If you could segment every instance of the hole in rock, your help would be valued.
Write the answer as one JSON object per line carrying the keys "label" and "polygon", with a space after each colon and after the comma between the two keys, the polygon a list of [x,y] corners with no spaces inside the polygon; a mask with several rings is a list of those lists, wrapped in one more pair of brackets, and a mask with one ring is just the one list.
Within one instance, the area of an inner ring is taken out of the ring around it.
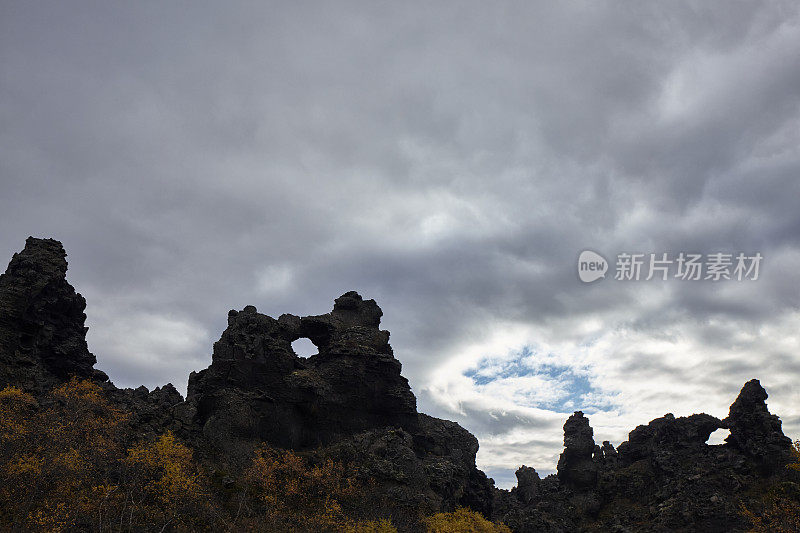
{"label": "hole in rock", "polygon": [[730,434],[730,430],[720,428],[711,433],[706,443],[709,445],[717,445],[724,444],[725,440]]}
{"label": "hole in rock", "polygon": [[292,348],[295,353],[300,357],[307,358],[318,353],[317,347],[313,344],[311,340],[307,338],[301,338],[292,342]]}

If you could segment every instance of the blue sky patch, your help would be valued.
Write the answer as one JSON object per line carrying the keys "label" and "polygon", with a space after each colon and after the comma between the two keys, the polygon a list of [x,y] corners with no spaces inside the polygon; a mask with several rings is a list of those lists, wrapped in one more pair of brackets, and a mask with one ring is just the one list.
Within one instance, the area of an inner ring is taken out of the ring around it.
{"label": "blue sky patch", "polygon": [[[553,363],[537,361],[537,354],[531,346],[525,346],[511,358],[504,359],[487,357],[479,361],[476,367],[467,370],[462,374],[472,380],[474,384],[480,388],[484,388],[496,382],[515,378],[536,376],[542,378],[551,386],[546,391],[532,390],[519,392],[516,397],[522,400],[526,407],[533,407],[558,412],[570,413],[577,410],[590,414],[600,411],[610,411],[617,407],[608,398],[608,392],[596,387],[590,382],[588,369]],[[548,361],[554,359],[549,353]]]}

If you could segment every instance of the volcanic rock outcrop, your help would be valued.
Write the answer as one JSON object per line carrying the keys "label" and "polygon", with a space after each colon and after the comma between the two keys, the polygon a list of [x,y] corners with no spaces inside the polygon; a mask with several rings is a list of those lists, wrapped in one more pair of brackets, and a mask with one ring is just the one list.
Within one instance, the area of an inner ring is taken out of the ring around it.
{"label": "volcanic rock outcrop", "polygon": [[753,459],[768,472],[777,470],[790,459],[791,440],[783,434],[781,421],[777,416],[769,413],[765,401],[768,396],[758,380],[754,379],[746,383],[735,401],[730,408],[728,417],[724,421],[724,427],[729,428],[730,434],[725,441],[731,446],[739,450]]}
{"label": "volcanic rock outcrop", "polygon": [[[595,447],[589,421],[580,411],[573,414],[564,425],[564,450],[559,461],[557,474],[540,480],[533,470],[525,466],[517,472],[519,486],[508,493],[499,491],[494,516],[521,532],[556,531],[695,531],[712,532],[745,531],[750,529],[740,510],[740,504],[752,496],[752,489],[778,480],[800,495],[800,478],[784,467],[791,461],[791,441],[782,433],[780,420],[769,412],[766,405],[767,393],[756,379],[745,384],[725,421],[703,413],[680,418],[669,414],[634,429],[616,450],[607,442]],[[707,445],[711,433],[720,428],[730,428],[730,435],[722,445]]]}
{"label": "volcanic rock outcrop", "polygon": [[29,237],[22,251],[14,254],[4,274],[0,275],[0,388],[13,385],[38,396],[71,378],[89,379],[98,383],[133,416],[132,424],[143,434],[150,434],[176,427],[173,410],[184,401],[171,383],[149,392],[144,386],[137,389],[119,389],[113,386],[104,372],[94,368],[97,358],[89,351],[86,340],[85,313],[86,301],[66,280],[67,265],[66,253],[60,241]]}
{"label": "volcanic rock outcrop", "polygon": [[[263,443],[357,462],[362,475],[375,481],[388,498],[416,514],[466,505],[490,515],[494,490],[492,481],[475,467],[478,440],[458,424],[417,413],[415,398],[388,341],[390,332],[379,329],[382,312],[374,300],[364,300],[357,292],[348,292],[336,299],[331,313],[305,317],[284,314],[277,319],[258,313],[253,305],[228,314],[228,327],[214,346],[210,367],[190,375],[186,402],[171,384],[149,391],[144,387],[123,390],[110,383],[106,374],[93,368],[96,361],[85,341],[85,301],[66,280],[66,252],[56,240],[29,238],[23,251],[14,255],[6,273],[0,276],[0,386],[15,385],[38,396],[72,377],[97,381],[117,404],[132,415],[130,423],[143,438],[171,430],[191,444],[212,468],[238,469],[246,465],[256,445]],[[296,356],[290,343],[300,338],[309,338],[320,352],[306,359]]]}
{"label": "volcanic rock outcrop", "polygon": [[97,359],[88,349],[85,339],[86,300],[65,280],[67,268],[66,253],[61,243],[51,239],[37,239],[27,238],[25,250],[14,254],[5,273],[0,276],[0,388],[12,384],[31,392],[44,392],[72,376],[105,380],[105,374],[92,368]]}
{"label": "volcanic rock outcrop", "polygon": [[[324,446],[319,453],[358,462],[363,475],[381,483],[394,502],[406,506],[433,510],[465,505],[490,513],[494,486],[475,466],[478,440],[457,424],[417,413],[415,398],[388,341],[390,332],[379,329],[382,312],[374,300],[364,300],[358,293],[350,291],[337,298],[330,314],[302,317],[285,314],[276,319],[259,313],[253,305],[228,314],[228,327],[214,346],[211,366],[190,376],[185,412],[192,418],[189,427],[202,434],[193,437],[211,445],[235,468],[239,457],[243,463],[254,444],[261,442],[297,450],[309,450]],[[300,338],[309,338],[320,352],[305,359],[294,354],[291,343]]]}
{"label": "volcanic rock outcrop", "polygon": [[[211,367],[190,375],[187,400],[197,406],[196,422],[207,436],[221,435],[234,439],[253,439],[291,448],[305,448],[331,442],[344,435],[384,426],[398,427],[413,431],[417,425],[416,401],[388,342],[390,332],[379,330],[381,310],[373,300],[364,300],[355,292],[349,292],[336,299],[333,310],[326,315],[303,317],[285,314],[277,319],[258,313],[253,305],[228,314],[228,327],[215,344]],[[306,359],[297,357],[290,343],[300,338],[310,338],[320,352]]]}
{"label": "volcanic rock outcrop", "polygon": [[558,464],[558,477],[566,487],[578,491],[594,488],[597,483],[597,474],[598,468],[592,458],[595,447],[593,436],[593,431],[589,424],[589,420],[578,410],[564,423],[564,444],[565,448],[560,457]]}
{"label": "volcanic rock outcrop", "polygon": [[[770,483],[780,482],[785,489],[800,494],[800,478],[784,467],[792,460],[791,442],[782,432],[780,419],[766,408],[767,393],[756,379],[746,383],[724,421],[703,413],[679,418],[669,414],[634,429],[617,449],[608,442],[596,445],[588,418],[579,410],[564,423],[564,447],[556,473],[542,479],[531,466],[517,469],[518,486],[510,491],[495,489],[492,480],[476,468],[477,439],[458,424],[418,413],[414,396],[389,343],[389,332],[380,329],[381,310],[373,300],[364,300],[357,292],[348,292],[336,299],[331,313],[304,317],[285,314],[276,319],[259,313],[252,305],[228,314],[228,326],[214,346],[210,367],[190,375],[186,401],[170,383],[157,389],[118,389],[98,369],[85,341],[85,301],[66,280],[66,254],[59,241],[29,238],[23,251],[14,255],[0,282],[0,387],[12,384],[38,396],[73,376],[98,382],[113,401],[131,414],[130,423],[143,438],[170,430],[191,444],[208,471],[234,472],[244,466],[259,443],[294,449],[316,459],[332,458],[356,464],[360,475],[373,481],[375,491],[410,516],[467,506],[522,532],[619,531],[745,531],[749,528],[739,508]],[[319,351],[308,359],[295,355],[291,342],[308,337]],[[730,429],[730,435],[722,445],[707,445],[710,434],[720,428]]]}

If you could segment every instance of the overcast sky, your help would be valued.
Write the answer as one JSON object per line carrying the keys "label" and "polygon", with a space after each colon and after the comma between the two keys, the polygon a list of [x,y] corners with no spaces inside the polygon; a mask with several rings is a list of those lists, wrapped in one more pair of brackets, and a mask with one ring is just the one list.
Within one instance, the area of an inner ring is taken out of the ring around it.
{"label": "overcast sky", "polygon": [[[769,407],[783,418],[786,434],[800,438],[800,20],[797,2],[481,2],[25,2],[0,0],[0,254],[4,265],[29,235],[60,239],[69,253],[69,281],[86,297],[89,346],[117,386],[173,384],[185,392],[187,374],[207,366],[230,309],[252,304],[269,315],[327,313],[338,295],[353,289],[381,305],[391,342],[424,412],[458,421],[480,439],[479,466],[508,488],[520,463],[551,474],[562,448],[562,423],[574,409],[588,413],[597,440],[619,444],[635,426],[672,411],[677,417],[703,411],[722,418],[744,382],[757,376],[770,394]],[[616,255],[623,253],[761,253],[758,280],[614,280]],[[576,273],[579,252],[597,250],[611,263],[605,279],[583,284]]]}

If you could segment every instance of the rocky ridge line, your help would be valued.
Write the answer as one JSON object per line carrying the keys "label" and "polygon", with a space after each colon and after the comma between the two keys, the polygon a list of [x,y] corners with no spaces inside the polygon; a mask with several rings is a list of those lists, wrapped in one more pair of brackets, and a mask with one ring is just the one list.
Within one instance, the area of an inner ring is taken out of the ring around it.
{"label": "rocky ridge line", "polygon": [[[200,458],[214,468],[235,470],[245,464],[259,442],[356,462],[362,474],[377,481],[378,490],[398,505],[428,513],[466,505],[521,531],[745,531],[747,526],[738,510],[739,501],[754,487],[777,481],[800,487],[800,478],[783,468],[791,459],[791,442],[782,432],[780,419],[766,409],[767,393],[756,379],[745,384],[724,421],[703,413],[680,418],[669,414],[634,429],[616,450],[609,442],[596,445],[588,418],[579,410],[564,423],[564,451],[559,459],[557,474],[542,479],[532,467],[523,466],[517,471],[518,485],[510,491],[500,490],[474,465],[479,441],[458,424],[417,413],[415,398],[388,341],[390,333],[380,329],[381,307],[351,291],[336,299],[331,313],[305,317],[285,314],[276,319],[259,313],[253,305],[228,314],[228,326],[214,346],[210,367],[190,375],[186,401],[171,384],[154,389],[118,389],[97,368],[85,341],[85,301],[66,280],[66,253],[58,240],[29,238],[0,277],[0,388],[13,384],[38,396],[73,376],[98,381],[118,404],[135,415],[132,422],[143,437],[171,429],[197,449]],[[297,338],[310,338],[320,352],[308,358],[297,357],[290,345]],[[719,427],[731,430],[725,444],[710,447],[705,441]]]}

